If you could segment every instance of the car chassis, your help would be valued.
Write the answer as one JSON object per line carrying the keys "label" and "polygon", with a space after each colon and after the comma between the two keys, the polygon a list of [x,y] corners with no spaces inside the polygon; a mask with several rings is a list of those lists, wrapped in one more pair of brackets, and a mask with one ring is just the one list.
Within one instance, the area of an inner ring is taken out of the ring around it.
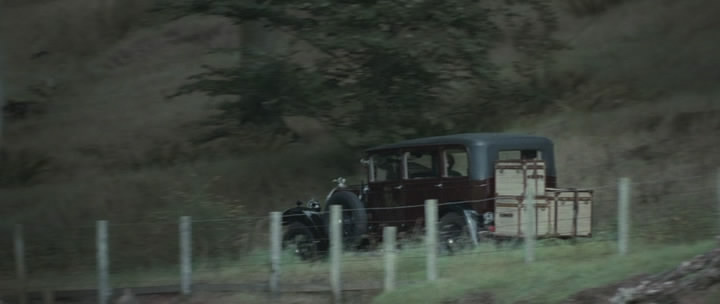
{"label": "car chassis", "polygon": [[438,200],[439,231],[442,248],[454,250],[477,244],[486,239],[514,239],[523,236],[528,219],[528,203],[525,198],[528,190],[534,192],[535,220],[536,238],[592,237],[592,189],[557,188],[553,142],[547,137],[499,133],[467,133],[414,139],[366,149],[361,162],[366,169],[367,181],[357,185],[348,185],[345,178],[340,177],[333,180],[336,185],[329,191],[323,203],[313,199],[306,202],[296,201],[296,207],[283,211],[283,247],[291,247],[303,260],[316,257],[329,248],[328,235],[329,205],[342,205],[343,244],[348,248],[353,249],[379,242],[382,238],[382,228],[389,225],[398,227],[399,235],[414,234],[423,229],[424,213],[423,204],[426,199]]}

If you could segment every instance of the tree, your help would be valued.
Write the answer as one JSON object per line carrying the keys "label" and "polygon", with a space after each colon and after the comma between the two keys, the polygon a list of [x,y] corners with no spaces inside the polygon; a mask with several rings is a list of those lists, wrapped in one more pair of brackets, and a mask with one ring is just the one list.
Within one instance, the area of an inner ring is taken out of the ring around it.
{"label": "tree", "polygon": [[[272,123],[278,131],[283,129],[278,117],[289,114],[301,114],[319,118],[339,132],[353,131],[358,137],[373,140],[388,140],[411,136],[426,136],[447,131],[441,120],[454,120],[456,130],[475,127],[479,114],[490,113],[485,106],[499,107],[498,102],[521,96],[533,98],[533,91],[539,88],[537,69],[546,64],[550,54],[561,46],[549,36],[556,28],[553,12],[543,0],[498,1],[488,4],[473,0],[316,0],[300,1],[278,0],[273,1],[233,0],[186,0],[167,3],[162,7],[183,16],[189,14],[205,14],[225,16],[237,22],[260,21],[272,28],[284,32],[322,52],[312,69],[302,68],[285,58],[255,58],[252,65],[223,69],[211,69],[206,73],[193,77],[194,83],[181,87],[180,94],[200,91],[214,95],[230,95],[238,98],[222,106],[223,118],[234,118],[240,123]],[[517,78],[503,79],[498,75],[499,68],[491,59],[491,51],[500,44],[509,42],[514,45],[523,58],[516,63]],[[472,87],[478,100],[467,107],[450,106],[445,98],[458,84]],[[531,13],[518,14],[518,7]]]}

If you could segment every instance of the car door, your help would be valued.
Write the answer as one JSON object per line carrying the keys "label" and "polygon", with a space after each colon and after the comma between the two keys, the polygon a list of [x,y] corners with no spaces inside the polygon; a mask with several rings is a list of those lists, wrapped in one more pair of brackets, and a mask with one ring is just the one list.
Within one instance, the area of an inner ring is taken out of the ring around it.
{"label": "car door", "polygon": [[442,195],[445,202],[471,202],[471,204],[476,205],[475,198],[473,197],[472,184],[470,178],[470,161],[467,150],[464,146],[448,146],[441,149],[441,158],[443,162],[442,182]]}
{"label": "car door", "polygon": [[441,164],[439,149],[434,147],[418,148],[406,150],[404,154],[405,166],[407,169],[407,173],[403,188],[405,201],[404,218],[408,221],[415,221],[424,218],[424,202],[428,199],[437,199],[439,203],[444,202]]}
{"label": "car door", "polygon": [[404,214],[400,208],[405,201],[405,197],[403,176],[404,168],[403,169],[402,154],[399,152],[389,152],[371,156],[371,164],[372,170],[370,170],[371,177],[368,187],[369,188],[367,209],[370,223],[373,226],[391,225],[400,227],[404,220]]}

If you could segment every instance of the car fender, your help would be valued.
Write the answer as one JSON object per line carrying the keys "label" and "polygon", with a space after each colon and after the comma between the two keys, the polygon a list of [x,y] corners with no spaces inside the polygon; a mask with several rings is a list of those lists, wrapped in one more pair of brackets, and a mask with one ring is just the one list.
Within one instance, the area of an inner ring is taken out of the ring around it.
{"label": "car fender", "polygon": [[474,245],[477,246],[478,244],[478,221],[480,217],[476,210],[472,209],[464,209],[463,211],[469,230],[468,232],[470,235]]}
{"label": "car fender", "polygon": [[474,245],[478,245],[478,231],[480,220],[480,215],[472,207],[467,204],[449,204],[441,207],[439,215],[441,219],[446,213],[454,212],[464,216],[468,228],[468,232],[474,244]]}
{"label": "car fender", "polygon": [[324,227],[324,222],[321,216],[322,213],[308,208],[300,207],[296,207],[287,210],[283,212],[282,217],[282,221],[283,227],[293,222],[299,222],[305,225],[310,228],[314,235],[317,240],[326,240],[327,238]]}

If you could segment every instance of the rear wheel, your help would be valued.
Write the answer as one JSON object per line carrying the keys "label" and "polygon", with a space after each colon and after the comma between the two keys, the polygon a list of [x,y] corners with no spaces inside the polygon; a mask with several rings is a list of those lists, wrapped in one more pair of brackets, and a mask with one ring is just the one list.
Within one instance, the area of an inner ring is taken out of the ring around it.
{"label": "rear wheel", "polygon": [[465,216],[456,212],[450,212],[441,217],[438,229],[439,231],[439,243],[441,251],[444,251],[450,254],[467,249],[472,248],[473,242],[468,229],[468,225]]}
{"label": "rear wheel", "polygon": [[318,247],[313,232],[304,224],[296,221],[289,224],[283,238],[283,250],[291,250],[293,254],[304,260],[308,260],[316,258],[318,253]]}

